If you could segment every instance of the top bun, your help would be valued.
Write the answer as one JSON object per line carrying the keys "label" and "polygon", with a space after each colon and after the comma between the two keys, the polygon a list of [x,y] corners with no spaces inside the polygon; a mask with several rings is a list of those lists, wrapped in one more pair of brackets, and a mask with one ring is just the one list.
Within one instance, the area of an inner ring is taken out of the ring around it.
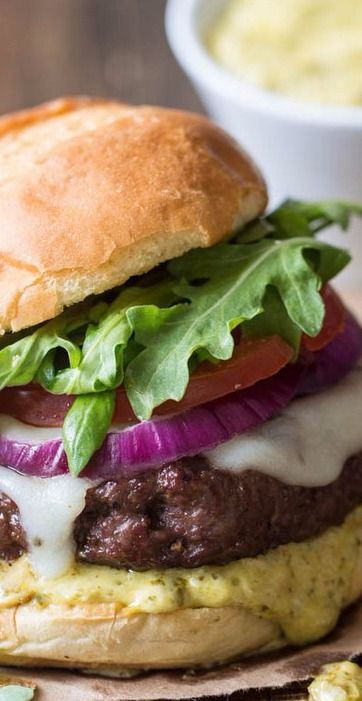
{"label": "top bun", "polygon": [[265,184],[255,165],[230,137],[202,116],[154,107],[134,107],[116,102],[81,97],[57,100],[37,107],[0,118],[0,332],[20,330],[54,317],[67,306],[121,284],[133,275],[142,273],[195,247],[208,247],[229,236],[231,232],[263,211],[267,201]]}

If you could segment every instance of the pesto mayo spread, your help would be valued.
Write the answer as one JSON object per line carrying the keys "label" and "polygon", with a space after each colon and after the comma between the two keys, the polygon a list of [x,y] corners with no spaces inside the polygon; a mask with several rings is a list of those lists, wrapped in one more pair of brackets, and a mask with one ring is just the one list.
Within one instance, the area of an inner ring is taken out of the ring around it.
{"label": "pesto mayo spread", "polygon": [[362,105],[362,0],[280,0],[276,3],[272,0],[231,0],[213,25],[207,39],[208,48],[213,57],[226,68],[242,78],[263,88],[280,93],[298,100],[344,105]]}
{"label": "pesto mayo spread", "polygon": [[309,701],[361,701],[362,697],[362,671],[361,667],[354,663],[349,661],[343,661],[325,665],[321,670],[319,674],[308,688],[309,694]]}

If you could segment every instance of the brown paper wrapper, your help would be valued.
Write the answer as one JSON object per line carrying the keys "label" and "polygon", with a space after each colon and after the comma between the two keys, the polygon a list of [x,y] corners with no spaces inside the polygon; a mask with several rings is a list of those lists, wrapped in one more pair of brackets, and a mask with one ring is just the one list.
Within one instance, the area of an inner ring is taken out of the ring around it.
{"label": "brown paper wrapper", "polygon": [[[306,699],[308,682],[316,675],[323,664],[347,659],[357,661],[362,661],[362,603],[350,608],[342,617],[338,626],[327,638],[320,642],[302,649],[288,648],[269,655],[258,656],[209,671],[195,673],[178,671],[149,673],[129,680],[116,680],[93,676],[86,676],[73,672],[46,670],[26,670],[0,669],[0,674],[24,684],[37,685],[36,701],[170,701],[202,699],[206,701],[213,699],[229,701],[270,701]],[[351,290],[343,295],[350,307],[362,320],[362,291]]]}

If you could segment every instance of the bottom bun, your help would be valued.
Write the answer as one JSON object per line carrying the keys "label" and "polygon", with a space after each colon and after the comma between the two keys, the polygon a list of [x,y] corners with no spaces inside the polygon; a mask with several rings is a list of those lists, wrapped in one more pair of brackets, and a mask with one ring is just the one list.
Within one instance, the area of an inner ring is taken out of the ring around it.
{"label": "bottom bun", "polygon": [[1,613],[1,638],[6,638],[7,644],[1,646],[0,660],[3,664],[42,665],[96,668],[102,665],[109,670],[114,667],[119,673],[123,667],[126,674],[129,670],[177,667],[203,666],[219,663],[260,649],[280,640],[280,629],[276,624],[259,618],[242,607],[188,609],[162,614],[136,614],[128,617],[113,613],[111,606],[90,605],[71,608],[53,605],[43,609],[31,604]]}
{"label": "bottom bun", "polygon": [[[34,601],[0,610],[0,664],[17,665],[65,667],[93,670],[119,676],[126,676],[137,671],[160,668],[182,668],[213,665],[230,661],[253,653],[276,648],[288,644],[279,624],[260,617],[243,606],[237,606],[188,608],[164,613],[121,613],[113,603],[90,603],[72,606],[56,603],[43,606]],[[351,570],[353,574],[349,594],[343,598],[343,608],[362,596],[362,541],[357,523],[353,526],[352,534],[356,547]],[[291,599],[295,609],[299,603]],[[322,544],[326,542],[322,535],[320,539]],[[333,530],[343,531],[343,526]],[[286,547],[300,547],[292,544]],[[332,593],[326,591],[326,597]]]}

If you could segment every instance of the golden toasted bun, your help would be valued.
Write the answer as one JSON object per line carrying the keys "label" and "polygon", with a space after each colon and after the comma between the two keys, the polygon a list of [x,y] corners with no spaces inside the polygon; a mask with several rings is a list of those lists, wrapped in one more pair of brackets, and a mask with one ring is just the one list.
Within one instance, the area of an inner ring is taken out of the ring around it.
{"label": "golden toasted bun", "polygon": [[254,164],[230,137],[202,116],[154,107],[132,107],[113,101],[76,98],[62,99],[25,111],[0,118],[0,332],[25,328],[54,317],[67,306],[122,283],[132,275],[144,273],[163,261],[173,258],[194,247],[205,247],[216,243],[264,210],[267,199],[264,181]]}
{"label": "golden toasted bun", "polygon": [[[113,604],[90,604],[72,607],[55,604],[44,607],[32,603],[0,610],[0,663],[10,665],[50,666],[93,669],[128,675],[130,671],[161,668],[183,668],[222,663],[256,652],[283,647],[286,643],[279,625],[259,617],[242,606],[238,607],[186,609],[169,613],[155,614],[141,613],[132,615],[119,613]],[[347,606],[362,595],[362,538],[349,597],[345,604]]]}
{"label": "golden toasted bun", "polygon": [[89,604],[84,606],[70,607],[63,605],[50,605],[44,609],[32,603],[0,611],[0,662],[7,665],[39,665],[81,668],[104,667],[120,671],[160,668],[187,667],[212,664],[228,660],[264,647],[280,637],[278,627],[269,621],[263,620],[241,607],[186,609],[164,614],[152,614],[142,613],[125,616],[116,612],[111,604]]}

